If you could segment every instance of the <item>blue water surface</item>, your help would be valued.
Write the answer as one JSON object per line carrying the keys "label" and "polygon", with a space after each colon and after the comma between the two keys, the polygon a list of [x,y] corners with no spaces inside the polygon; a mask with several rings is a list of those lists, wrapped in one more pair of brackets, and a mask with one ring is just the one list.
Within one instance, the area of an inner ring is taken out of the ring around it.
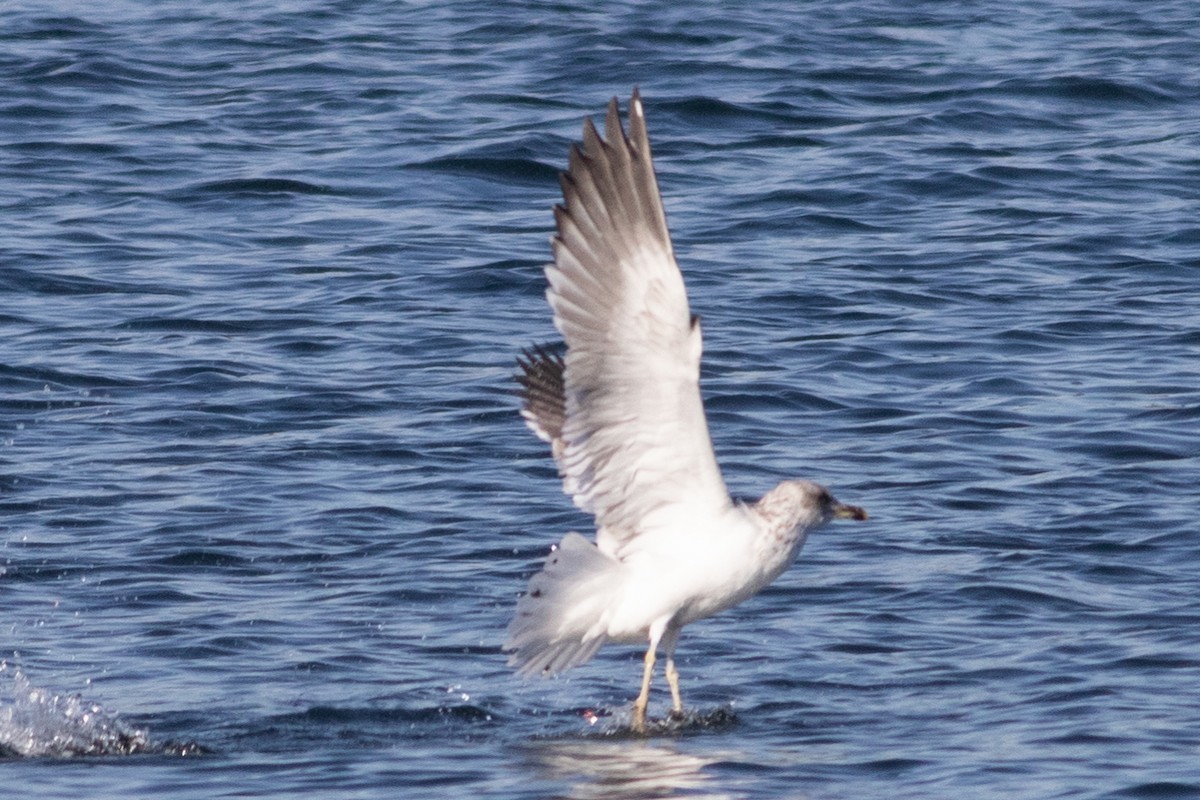
{"label": "blue water surface", "polygon": [[[11,2],[0,21],[0,777],[23,797],[1200,798],[1200,58],[1200,13],[1193,2],[815,3],[287,2]],[[626,733],[641,662],[637,648],[613,647],[561,680],[528,683],[511,676],[499,647],[516,598],[551,542],[591,524],[562,494],[546,450],[520,423],[511,377],[519,347],[555,337],[542,293],[557,180],[583,117],[641,87],[678,258],[706,332],[703,386],[718,454],[733,492],[754,497],[785,476],[811,476],[872,513],[870,523],[832,526],[812,538],[796,566],[755,600],[686,630],[678,655],[691,721],[646,739]]]}

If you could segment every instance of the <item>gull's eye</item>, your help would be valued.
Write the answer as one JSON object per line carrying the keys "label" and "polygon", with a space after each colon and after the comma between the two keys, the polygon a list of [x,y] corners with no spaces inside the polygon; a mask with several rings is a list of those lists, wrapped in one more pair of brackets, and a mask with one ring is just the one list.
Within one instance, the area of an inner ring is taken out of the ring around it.
{"label": "gull's eye", "polygon": [[819,493],[817,499],[821,506],[826,507],[830,505],[834,502],[831,494],[826,489],[822,489]]}

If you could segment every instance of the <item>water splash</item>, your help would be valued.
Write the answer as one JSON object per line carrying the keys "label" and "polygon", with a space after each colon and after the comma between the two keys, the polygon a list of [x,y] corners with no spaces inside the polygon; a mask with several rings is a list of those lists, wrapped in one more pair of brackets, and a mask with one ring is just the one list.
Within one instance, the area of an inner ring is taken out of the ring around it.
{"label": "water splash", "polygon": [[[153,745],[146,730],[124,725],[98,704],[87,700],[79,694],[60,695],[32,685],[21,670],[0,662],[0,676],[6,677],[8,686],[0,690],[0,757],[60,757],[84,755],[125,755],[150,752],[166,752],[168,748]],[[188,746],[176,746],[175,751],[184,754],[179,748]]]}
{"label": "water splash", "polygon": [[[589,725],[589,729],[581,733],[567,734],[568,738],[581,736],[585,738],[632,739],[637,740],[658,737],[676,737],[729,728],[737,725],[737,717],[730,703],[710,710],[689,709],[679,713],[672,711],[662,718],[647,717],[644,730],[636,731],[632,729],[630,709],[588,708],[577,710],[578,715]],[[559,739],[562,735],[550,734],[544,737],[538,735],[534,738]]]}

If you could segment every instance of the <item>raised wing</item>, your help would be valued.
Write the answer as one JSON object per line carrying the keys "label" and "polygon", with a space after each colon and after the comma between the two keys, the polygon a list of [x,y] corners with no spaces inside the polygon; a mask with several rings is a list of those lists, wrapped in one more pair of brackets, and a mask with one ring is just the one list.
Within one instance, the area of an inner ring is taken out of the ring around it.
{"label": "raised wing", "polygon": [[[629,136],[622,129],[615,97],[608,106],[603,140],[590,120],[584,122],[582,147],[571,147],[568,171],[560,177],[565,204],[555,208],[557,234],[553,240],[554,264],[547,268],[548,296],[556,326],[568,344],[562,375],[561,420],[544,397],[530,406],[527,388],[526,419],[546,432],[558,428],[551,441],[566,490],[580,507],[596,515],[601,548],[613,553],[664,515],[680,511],[703,514],[723,509],[731,502],[714,456],[698,386],[701,336],[698,320],[691,316],[683,280],[674,257],[652,161],[641,99],[636,90],[629,106]],[[553,359],[542,358],[535,361],[544,369]]]}

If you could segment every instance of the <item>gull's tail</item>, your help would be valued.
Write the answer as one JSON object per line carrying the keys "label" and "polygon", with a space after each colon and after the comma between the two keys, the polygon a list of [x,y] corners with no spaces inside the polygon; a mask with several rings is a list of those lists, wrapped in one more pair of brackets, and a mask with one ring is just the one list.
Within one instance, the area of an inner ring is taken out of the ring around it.
{"label": "gull's tail", "polygon": [[607,640],[606,630],[612,607],[621,590],[620,562],[603,553],[592,543],[577,533],[569,533],[548,556],[541,571],[531,579],[526,593],[518,603],[515,615],[508,628],[508,638],[503,648],[511,653],[508,663],[524,675],[551,675],[588,662]]}

